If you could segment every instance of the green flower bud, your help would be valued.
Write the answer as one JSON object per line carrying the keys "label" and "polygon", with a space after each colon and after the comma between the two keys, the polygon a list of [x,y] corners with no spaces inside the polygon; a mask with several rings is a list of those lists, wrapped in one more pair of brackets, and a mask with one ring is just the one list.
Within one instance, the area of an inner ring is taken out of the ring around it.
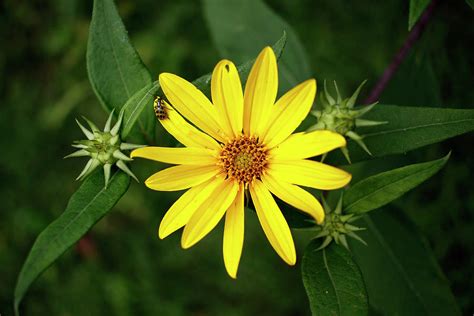
{"label": "green flower bud", "polygon": [[[324,90],[321,94],[321,98],[323,106],[322,110],[314,111],[310,113],[317,118],[318,122],[309,128],[308,131],[317,130],[331,130],[347,137],[355,141],[370,155],[372,155],[363,141],[363,136],[358,135],[354,130],[356,127],[365,126],[373,126],[388,123],[384,122],[365,120],[360,118],[374,107],[376,103],[358,108],[354,108],[355,103],[362,88],[366,81],[363,82],[356,90],[350,98],[342,99],[338,89],[337,83],[334,81],[335,90],[337,95],[335,100],[333,97],[328,91],[326,81],[324,83]],[[347,147],[340,148],[350,164],[350,159]]]}
{"label": "green flower bud", "polygon": [[326,247],[333,241],[349,249],[346,236],[351,237],[366,245],[365,241],[360,238],[355,232],[366,229],[355,226],[351,223],[360,217],[353,214],[343,214],[342,209],[342,193],[335,209],[331,209],[324,198],[322,198],[323,206],[326,215],[324,221],[321,226],[318,226],[319,231],[315,238],[324,238],[321,246],[316,250],[320,250]]}
{"label": "green flower bud", "polygon": [[128,150],[144,147],[144,145],[129,144],[121,141],[119,133],[123,118],[123,111],[121,111],[115,124],[111,129],[113,114],[113,110],[109,116],[103,131],[99,130],[96,125],[83,116],[83,118],[90,128],[90,130],[85,127],[77,120],[76,121],[82,131],[87,139],[83,140],[75,141],[72,146],[79,149],[75,152],[63,158],[80,157],[90,157],[85,167],[75,180],[82,180],[92,173],[95,169],[101,165],[103,166],[106,189],[110,178],[112,165],[114,165],[133,178],[138,182],[139,181],[125,163],[133,160],[121,151]]}

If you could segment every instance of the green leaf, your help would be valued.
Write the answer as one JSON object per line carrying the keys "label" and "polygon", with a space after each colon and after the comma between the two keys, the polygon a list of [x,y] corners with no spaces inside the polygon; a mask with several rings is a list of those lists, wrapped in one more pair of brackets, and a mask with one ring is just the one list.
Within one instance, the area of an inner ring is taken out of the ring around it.
{"label": "green leaf", "polygon": [[354,225],[367,227],[367,230],[358,233],[367,242],[368,246],[363,245],[356,241],[349,240],[349,244],[355,259],[363,275],[371,307],[377,312],[383,315],[461,315],[447,281],[441,271],[427,243],[408,220],[402,216],[401,210],[394,212],[384,210],[366,215]]}
{"label": "green leaf", "polygon": [[411,30],[421,16],[424,11],[430,2],[432,0],[410,0],[409,13],[408,29]]}
{"label": "green leaf", "polygon": [[353,260],[351,254],[343,247],[333,243],[328,247],[321,250],[316,250],[320,245],[320,240],[313,240],[308,246],[304,253],[302,265],[302,275],[303,281],[310,303],[311,310],[313,315],[368,315],[368,306],[366,290],[362,276],[358,266]]}
{"label": "green leaf", "polygon": [[[409,151],[431,144],[439,142],[452,137],[466,133],[474,130],[474,110],[455,109],[420,107],[412,107],[380,104],[376,106],[362,118],[377,121],[388,121],[388,124],[371,127],[360,128],[356,130],[358,134],[364,136],[364,142],[372,153],[372,157],[366,153],[353,141],[348,141],[348,146],[352,162],[356,162],[371,159],[375,157],[381,157],[393,154],[404,154]],[[341,154],[331,163],[344,163],[344,159]]]}
{"label": "green leaf", "polygon": [[131,179],[124,172],[117,171],[112,177],[106,190],[104,186],[104,178],[101,169],[88,177],[70,199],[64,213],[41,232],[32,247],[18,277],[14,295],[14,304],[16,313],[18,316],[18,307],[27,290],[35,279],[77,241],[99,220],[107,213],[109,212],[127,190]]}
{"label": "green leaf", "polygon": [[288,45],[279,63],[279,79],[281,91],[285,91],[310,77],[311,71],[307,56],[301,43],[289,24],[276,14],[262,0],[223,1],[214,0],[203,0],[204,12],[213,38],[217,48],[222,56],[232,60],[239,64],[255,57],[263,47],[268,45],[284,31],[288,32]]}
{"label": "green leaf", "polygon": [[155,95],[158,91],[160,87],[158,81],[156,81],[147,85],[138,91],[127,101],[123,107],[124,111],[123,126],[121,133],[122,139],[125,139],[132,130],[136,122],[139,118],[142,112],[148,107],[148,111],[152,111],[152,105]]}
{"label": "green leaf", "polygon": [[[237,68],[241,81],[242,85],[245,85],[249,73],[256,59],[258,52],[253,56],[249,58],[252,58],[240,64]],[[212,73],[204,75],[193,81],[193,84],[206,95],[210,97],[210,86]],[[277,42],[272,46],[276,56],[279,61],[283,51],[286,47],[287,40],[287,36],[285,31],[283,31],[281,36]]]}
{"label": "green leaf", "polygon": [[450,154],[440,159],[428,162],[415,164],[380,173],[376,175],[367,178],[357,183],[349,188],[344,195],[343,208],[346,213],[354,213],[359,214],[371,211],[389,203],[420,184],[432,176],[442,168],[449,158]]}
{"label": "green leaf", "polygon": [[474,0],[466,0],[466,2],[471,8],[472,9],[474,10]]}
{"label": "green leaf", "polygon": [[[112,0],[94,0],[92,19],[90,26],[87,50],[87,67],[90,81],[94,91],[104,107],[109,111],[113,109],[120,110],[129,99],[138,91],[152,82],[151,76],[129,39],[125,28]],[[155,119],[152,110],[142,112],[139,122],[139,130],[146,135],[151,135],[154,130]]]}

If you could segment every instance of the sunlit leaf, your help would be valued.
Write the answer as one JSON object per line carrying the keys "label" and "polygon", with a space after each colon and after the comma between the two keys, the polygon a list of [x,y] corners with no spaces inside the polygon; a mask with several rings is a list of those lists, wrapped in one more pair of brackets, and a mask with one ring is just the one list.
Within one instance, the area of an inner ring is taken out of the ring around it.
{"label": "sunlit leaf", "polygon": [[[125,28],[112,0],[95,0],[89,34],[87,50],[87,65],[90,82],[98,98],[107,110],[120,109],[137,91],[152,83],[151,76],[129,39]],[[143,134],[152,135],[155,123],[153,112],[151,108],[141,113],[137,129]]]}
{"label": "sunlit leaf", "polygon": [[122,172],[118,171],[111,177],[107,190],[104,186],[104,179],[102,169],[88,177],[71,197],[63,214],[41,232],[32,247],[18,277],[14,295],[14,303],[17,315],[19,305],[26,292],[30,286],[46,268],[47,268],[86,233],[96,222],[109,212],[127,190],[129,185],[130,179],[127,175]]}
{"label": "sunlit leaf", "polygon": [[378,208],[389,203],[420,184],[432,176],[442,168],[448,160],[450,155],[448,155],[440,159],[428,162],[415,164],[380,173],[376,175],[367,178],[351,186],[344,194],[344,211],[348,213],[364,213]]}
{"label": "sunlit leaf", "polygon": [[124,140],[132,130],[140,116],[148,105],[150,111],[152,109],[152,105],[155,95],[159,89],[159,85],[158,81],[156,81],[147,85],[138,91],[124,104],[123,108],[124,110],[123,127],[121,131],[121,136]]}

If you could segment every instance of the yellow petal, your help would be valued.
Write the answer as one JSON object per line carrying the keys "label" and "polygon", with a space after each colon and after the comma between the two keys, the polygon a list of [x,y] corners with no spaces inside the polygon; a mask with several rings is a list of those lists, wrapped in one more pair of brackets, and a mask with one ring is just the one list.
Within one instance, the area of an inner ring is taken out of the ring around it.
{"label": "yellow petal", "polygon": [[250,191],[252,199],[256,209],[257,215],[267,238],[274,249],[278,254],[287,264],[292,265],[296,264],[296,253],[294,244],[290,229],[286,221],[274,199],[268,190],[261,181],[255,180],[250,186]]}
{"label": "yellow petal", "polygon": [[335,149],[346,145],[346,141],[344,137],[337,133],[331,131],[319,130],[308,133],[298,133],[292,135],[280,144],[271,150],[271,154],[277,159],[302,159],[320,155]]}
{"label": "yellow petal", "polygon": [[270,174],[266,174],[262,179],[262,181],[265,185],[272,193],[285,202],[302,211],[308,214],[314,218],[319,225],[323,222],[325,214],[323,209],[321,205],[317,199],[311,194],[303,189],[297,186],[284,181],[276,181]]}
{"label": "yellow petal", "polygon": [[226,180],[219,186],[214,191],[211,195],[194,213],[185,227],[182,235],[181,244],[184,249],[191,247],[207,235],[217,224],[236,197],[239,186],[237,182],[232,180]]}
{"label": "yellow petal", "polygon": [[243,119],[243,95],[241,83],[238,72],[234,64],[230,61],[226,60],[222,60],[215,67],[212,75],[211,88],[212,100],[217,112],[219,120],[229,138],[240,135],[242,131]]}
{"label": "yellow petal", "polygon": [[242,251],[244,238],[244,187],[241,185],[236,197],[226,213],[223,243],[223,254],[225,266],[228,273],[232,278],[236,278]]}
{"label": "yellow petal", "polygon": [[198,130],[197,128],[185,121],[183,117],[175,110],[168,105],[169,107],[167,110],[167,119],[159,120],[163,127],[177,140],[182,144],[188,147],[201,147],[211,149],[219,149],[220,145],[210,136]]}
{"label": "yellow petal", "polygon": [[284,181],[290,183],[323,190],[331,190],[340,188],[349,183],[351,179],[351,175],[345,171],[319,162],[307,160],[275,160],[269,165],[268,173],[278,181]]}
{"label": "yellow petal", "polygon": [[176,191],[185,189],[202,183],[218,174],[221,170],[215,165],[196,166],[192,165],[179,165],[177,166],[169,167],[154,174],[145,181],[145,185],[151,189],[161,191]]}
{"label": "yellow petal", "polygon": [[175,164],[198,165],[208,165],[215,164],[217,160],[216,156],[218,151],[204,148],[187,148],[189,147],[181,148],[155,147],[150,146],[133,150],[130,156],[132,158],[138,157],[166,163]]}
{"label": "yellow petal", "polygon": [[300,84],[289,91],[280,98],[272,109],[271,116],[262,135],[263,135],[263,143],[266,144],[269,149],[277,145],[283,141],[294,132],[308,114],[312,106],[316,93],[316,82],[313,78]]}
{"label": "yellow petal", "polygon": [[244,116],[243,127],[245,135],[252,136],[259,136],[263,130],[267,125],[268,120],[277,95],[278,85],[278,73],[276,59],[274,52],[271,47],[265,47],[258,56],[249,74],[244,93]]}
{"label": "yellow petal", "polygon": [[159,238],[162,239],[184,226],[185,226],[198,207],[202,205],[211,195],[217,187],[222,185],[223,181],[222,178],[217,177],[207,181],[197,186],[193,187],[187,191],[172,205],[163,218],[160,224],[159,231]]}
{"label": "yellow petal", "polygon": [[191,83],[180,77],[170,73],[163,73],[159,75],[159,80],[162,90],[173,107],[187,119],[207,134],[222,142],[225,142],[225,135],[217,120],[217,114],[215,108],[204,94],[200,91]]}

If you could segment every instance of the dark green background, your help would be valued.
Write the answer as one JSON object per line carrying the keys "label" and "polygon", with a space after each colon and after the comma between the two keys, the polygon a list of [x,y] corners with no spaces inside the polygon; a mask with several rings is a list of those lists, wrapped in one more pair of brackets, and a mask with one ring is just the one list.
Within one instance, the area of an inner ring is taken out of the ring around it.
{"label": "dark green background", "polygon": [[[161,242],[155,234],[165,211],[179,194],[160,194],[146,189],[143,185],[132,183],[130,190],[109,215],[99,223],[79,245],[69,251],[35,283],[26,297],[21,309],[25,315],[303,315],[310,313],[298,268],[287,267],[274,253],[265,238],[254,214],[246,212],[246,239],[238,280],[234,281],[227,276],[222,261],[222,225],[191,250],[180,250],[178,233]],[[0,5],[0,37],[2,42],[0,56],[0,197],[3,202],[0,213],[0,314],[10,316],[14,285],[21,266],[36,236],[63,211],[69,197],[80,184],[73,181],[85,163],[79,159],[61,160],[71,151],[70,142],[83,136],[73,120],[83,114],[103,125],[106,117],[89,84],[86,71],[85,54],[92,5],[89,1],[71,0],[27,1],[5,0]],[[408,3],[404,1],[295,1],[273,0],[266,2],[293,27],[307,50],[314,75],[321,85],[323,79],[337,79],[343,93],[347,95],[364,79],[369,80],[361,99],[367,94],[407,36]],[[473,133],[402,156],[385,159],[361,167],[371,173],[397,165],[424,161],[441,157],[452,149],[452,156],[444,170],[424,184],[395,202],[391,207],[407,214],[427,237],[463,312],[469,315],[474,309],[474,221],[474,190],[472,184],[474,169]],[[474,35],[473,10],[463,1],[445,1],[439,5],[426,31],[381,97],[381,102],[403,105],[472,108],[474,104],[472,39]],[[210,71],[221,57],[213,45],[198,1],[118,0],[118,7],[133,43],[154,76],[163,71],[177,73],[190,80]],[[294,231],[299,258],[312,233]],[[144,162],[133,165],[142,181],[157,166]]]}

